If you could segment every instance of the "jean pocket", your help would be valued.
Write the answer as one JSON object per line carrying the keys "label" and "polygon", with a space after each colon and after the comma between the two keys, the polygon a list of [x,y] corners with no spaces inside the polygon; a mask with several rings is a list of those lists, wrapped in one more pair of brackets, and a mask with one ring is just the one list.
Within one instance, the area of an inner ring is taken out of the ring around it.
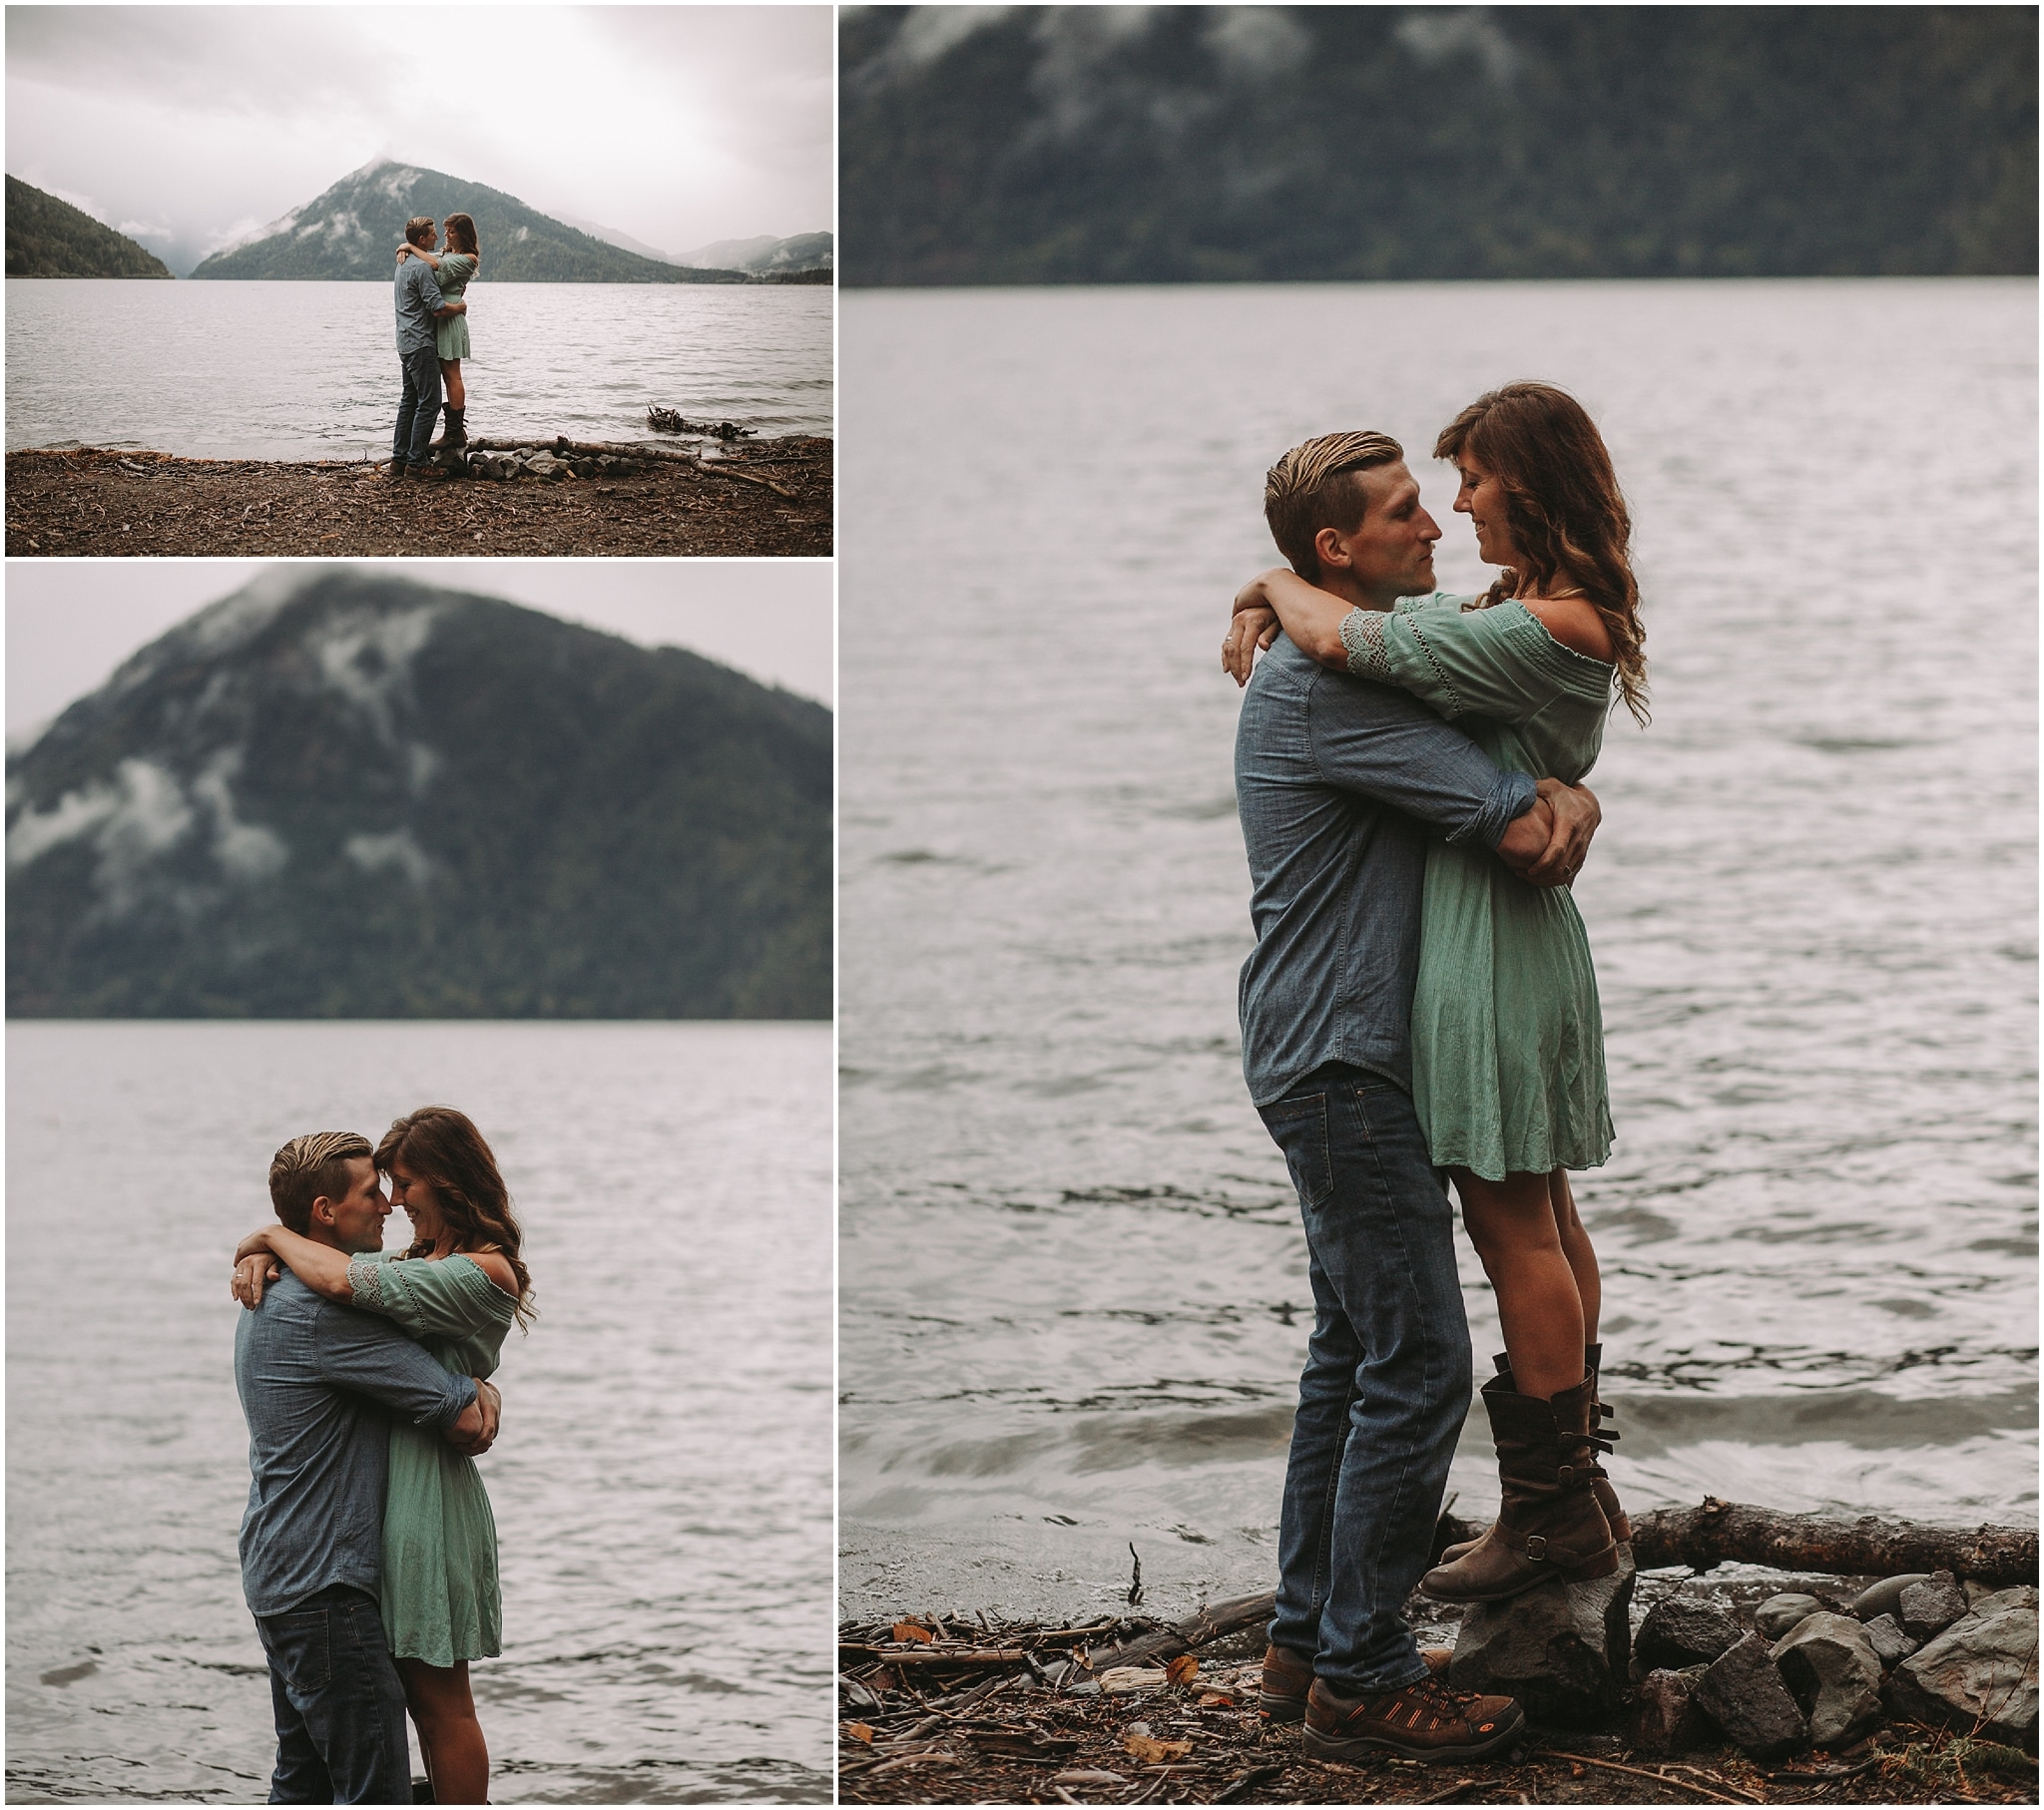
{"label": "jean pocket", "polygon": [[1287,1168],[1303,1208],[1319,1206],[1333,1191],[1325,1095],[1312,1095],[1294,1099],[1283,1099],[1261,1111],[1267,1129],[1286,1158]]}
{"label": "jean pocket", "polygon": [[289,1691],[297,1695],[312,1695],[326,1688],[332,1673],[328,1614],[324,1610],[269,1617],[261,1625],[265,1648]]}

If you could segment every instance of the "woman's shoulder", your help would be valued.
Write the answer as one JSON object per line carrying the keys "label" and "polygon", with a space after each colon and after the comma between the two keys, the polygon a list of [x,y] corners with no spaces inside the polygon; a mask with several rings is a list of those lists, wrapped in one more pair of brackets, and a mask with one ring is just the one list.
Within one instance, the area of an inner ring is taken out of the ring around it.
{"label": "woman's shoulder", "polygon": [[1556,599],[1515,599],[1555,643],[1569,650],[1605,665],[1613,664],[1614,651],[1609,630],[1601,614],[1587,598],[1573,597]]}
{"label": "woman's shoulder", "polygon": [[496,1288],[515,1299],[519,1293],[517,1279],[508,1258],[499,1250],[491,1248],[458,1253],[473,1263]]}

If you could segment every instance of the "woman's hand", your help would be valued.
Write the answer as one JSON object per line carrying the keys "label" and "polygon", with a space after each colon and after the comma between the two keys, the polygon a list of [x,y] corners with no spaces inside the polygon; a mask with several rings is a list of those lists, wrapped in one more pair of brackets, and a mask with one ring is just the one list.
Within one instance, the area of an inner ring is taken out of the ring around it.
{"label": "woman's hand", "polygon": [[1251,676],[1257,654],[1270,648],[1281,630],[1277,614],[1268,604],[1258,603],[1245,607],[1243,599],[1261,580],[1238,595],[1230,629],[1222,650],[1222,667],[1241,686],[1246,685]]}
{"label": "woman's hand", "polygon": [[398,247],[396,253],[396,261],[401,264],[409,256],[413,254],[413,248],[408,242]]}
{"label": "woman's hand", "polygon": [[253,1309],[260,1303],[265,1284],[279,1278],[281,1270],[274,1258],[265,1251],[259,1251],[237,1260],[231,1282],[231,1294],[246,1308]]}
{"label": "woman's hand", "polygon": [[237,1264],[256,1252],[274,1252],[269,1236],[272,1231],[285,1229],[278,1225],[273,1224],[258,1229],[245,1237],[238,1245],[235,1254],[235,1260]]}

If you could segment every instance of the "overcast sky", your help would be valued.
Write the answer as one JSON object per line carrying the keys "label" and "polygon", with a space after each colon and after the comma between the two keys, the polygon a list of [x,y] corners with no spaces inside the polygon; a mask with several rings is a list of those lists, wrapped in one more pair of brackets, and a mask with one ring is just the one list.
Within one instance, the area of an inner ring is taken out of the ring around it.
{"label": "overcast sky", "polygon": [[6,12],[6,170],[145,243],[180,272],[383,156],[501,190],[552,217],[612,227],[670,254],[722,238],[825,230],[832,225],[832,18],[828,6],[75,7],[9,6]]}
{"label": "overcast sky", "polygon": [[[518,603],[655,646],[683,646],[761,680],[829,703],[832,697],[833,656],[830,564],[826,561],[572,562],[560,561],[404,561],[403,576]],[[102,684],[126,658],[199,609],[237,591],[264,568],[264,562],[217,561],[14,562],[6,573],[5,648],[7,736],[10,743],[54,718],[66,705]]]}

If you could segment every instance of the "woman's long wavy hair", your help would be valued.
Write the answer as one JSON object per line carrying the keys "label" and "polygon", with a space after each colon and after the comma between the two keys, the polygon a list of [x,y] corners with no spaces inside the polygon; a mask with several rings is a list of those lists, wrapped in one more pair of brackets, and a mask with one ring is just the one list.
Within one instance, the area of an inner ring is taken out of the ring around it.
{"label": "woman's long wavy hair", "polygon": [[[376,1147],[374,1159],[377,1170],[388,1175],[400,1160],[413,1177],[427,1182],[460,1251],[496,1249],[507,1258],[519,1288],[515,1316],[523,1328],[534,1314],[529,1273],[520,1255],[522,1235],[492,1151],[468,1116],[450,1108],[429,1106],[394,1121]],[[405,1251],[406,1258],[429,1254],[432,1244],[419,1240]]]}
{"label": "woman's long wavy hair", "polygon": [[1586,411],[1569,394],[1547,383],[1520,380],[1486,393],[1460,412],[1436,439],[1435,457],[1453,461],[1466,457],[1497,478],[1506,498],[1507,526],[1524,562],[1523,569],[1507,568],[1476,607],[1491,607],[1528,589],[1542,593],[1559,580],[1581,591],[1597,610],[1611,636],[1620,695],[1636,721],[1649,721],[1639,592],[1630,564],[1630,515],[1601,435]]}
{"label": "woman's long wavy hair", "polygon": [[447,216],[443,224],[449,245],[455,251],[479,257],[479,249],[476,228],[471,217],[463,213],[454,213]]}

